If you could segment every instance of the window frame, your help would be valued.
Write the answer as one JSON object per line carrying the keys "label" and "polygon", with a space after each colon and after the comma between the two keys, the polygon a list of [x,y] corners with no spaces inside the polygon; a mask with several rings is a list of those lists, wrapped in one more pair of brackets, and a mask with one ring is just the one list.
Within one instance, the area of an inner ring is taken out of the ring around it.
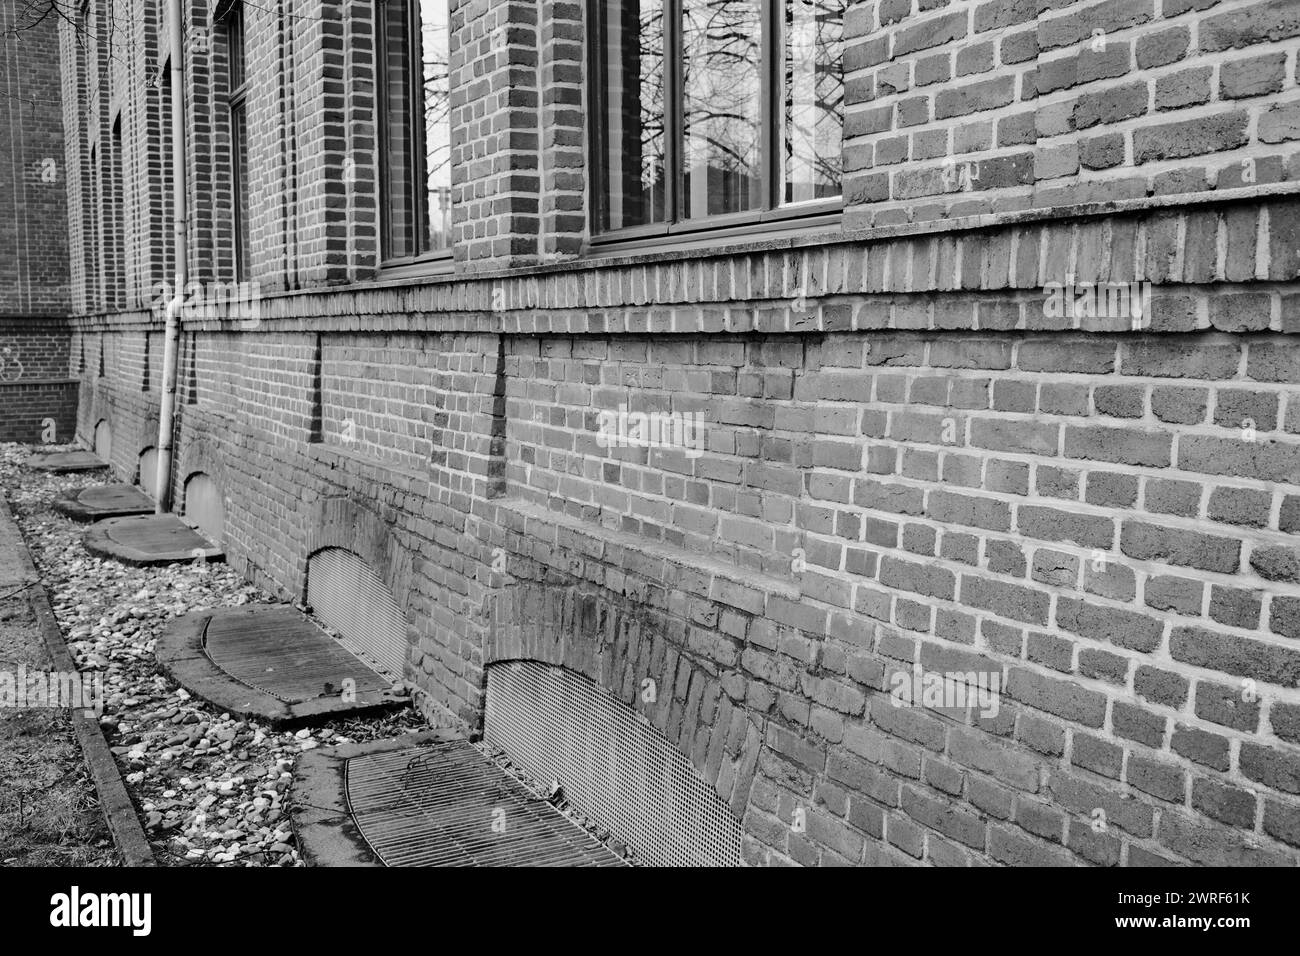
{"label": "window frame", "polygon": [[681,217],[682,136],[685,125],[685,104],[683,95],[682,0],[664,0],[664,120],[666,181],[664,190],[665,222],[600,229],[607,199],[605,118],[609,95],[601,74],[601,43],[604,26],[604,0],[588,0],[586,10],[590,25],[586,43],[586,74],[590,77],[588,125],[592,132],[588,144],[588,166],[593,172],[592,206],[589,217],[589,246],[598,247],[617,245],[670,245],[676,240],[686,241],[701,234],[748,236],[757,233],[795,233],[839,227],[843,206],[843,182],[838,196],[782,204],[779,195],[778,158],[781,146],[783,104],[778,103],[778,46],[775,39],[783,34],[784,0],[760,0],[761,47],[760,56],[760,168],[763,202],[759,209],[711,216]]}
{"label": "window frame", "polygon": [[[229,158],[230,168],[232,227],[232,271],[237,282],[249,281],[252,277],[251,248],[251,223],[246,221],[241,209],[241,193],[248,196],[248,206],[251,215],[251,194],[246,175],[241,175],[241,151],[244,167],[249,168],[247,136],[247,106],[249,78],[245,44],[246,35],[242,2],[234,2],[225,10],[222,19],[226,46],[227,116],[227,129],[230,147]],[[236,42],[239,46],[238,57],[240,66],[239,85],[235,86]],[[243,136],[237,134],[237,118],[242,120]],[[245,239],[245,229],[249,229],[249,239]]]}
{"label": "window frame", "polygon": [[[392,200],[386,160],[389,126],[387,60],[388,54],[384,32],[384,8],[395,2],[403,4],[410,44],[405,73],[408,106],[406,119],[412,130],[411,149],[415,162],[411,163],[409,189],[415,200],[408,210],[414,223],[424,223],[428,216],[427,132],[425,126],[423,87],[423,33],[420,20],[420,0],[374,0],[374,54],[376,137],[376,171],[379,205],[376,216],[379,268],[387,275],[418,275],[450,272],[454,263],[455,231],[448,246],[399,257],[389,256],[387,220]],[[448,10],[449,54],[451,22],[450,0]]]}

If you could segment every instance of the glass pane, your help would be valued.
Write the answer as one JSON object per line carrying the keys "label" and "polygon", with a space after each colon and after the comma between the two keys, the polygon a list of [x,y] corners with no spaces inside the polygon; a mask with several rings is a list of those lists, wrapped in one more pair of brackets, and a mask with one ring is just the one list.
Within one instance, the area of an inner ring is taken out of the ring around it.
{"label": "glass pane", "polygon": [[251,277],[250,242],[249,219],[250,215],[248,153],[247,143],[246,112],[243,104],[231,110],[231,135],[234,163],[235,245],[237,279],[246,280]]}
{"label": "glass pane", "polygon": [[412,139],[410,91],[408,82],[412,48],[406,2],[390,1],[380,4],[380,35],[379,39],[380,79],[383,89],[383,107],[382,174],[386,201],[383,210],[383,256],[388,259],[415,256],[414,229],[415,199],[412,188],[415,178],[412,174],[415,156]]}
{"label": "glass pane", "polygon": [[762,208],[763,202],[760,164],[761,110],[761,0],[683,0],[682,38],[683,106],[683,214],[687,219]]}
{"label": "glass pane", "polygon": [[600,72],[605,105],[603,137],[604,151],[604,192],[600,223],[603,229],[615,229],[664,221],[666,177],[664,15],[664,0],[603,0],[600,7]]}
{"label": "glass pane", "polygon": [[420,10],[425,140],[427,205],[427,250],[450,249],[452,232],[451,189],[451,141],[449,63],[449,0],[421,0]]}
{"label": "glass pane", "polygon": [[229,65],[229,90],[233,92],[243,85],[245,78],[245,63],[244,36],[242,16],[242,9],[237,6],[230,14],[227,21],[227,50]]}
{"label": "glass pane", "polygon": [[783,71],[784,109],[781,158],[782,202],[793,203],[836,196],[841,192],[841,141],[843,118],[843,82],[840,66],[842,27],[846,0],[785,0]]}

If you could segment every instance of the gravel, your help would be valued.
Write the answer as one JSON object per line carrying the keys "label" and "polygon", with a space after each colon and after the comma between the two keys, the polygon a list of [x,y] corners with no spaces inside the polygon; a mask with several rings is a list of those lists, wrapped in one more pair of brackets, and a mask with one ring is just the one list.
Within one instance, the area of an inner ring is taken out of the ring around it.
{"label": "gravel", "polygon": [[302,866],[289,821],[287,795],[296,756],[318,746],[383,739],[427,727],[412,709],[377,718],[328,721],[292,732],[277,732],[257,722],[240,720],[195,699],[156,669],[154,643],[168,621],[198,609],[278,602],[222,564],[182,564],[156,568],[133,568],[87,554],[80,541],[85,528],[51,510],[53,501],[71,490],[107,480],[101,475],[52,475],[22,467],[31,452],[26,446],[0,443],[0,480],[50,596],[58,622],[80,669],[103,673],[105,705],[100,725],[114,752],[160,865]]}

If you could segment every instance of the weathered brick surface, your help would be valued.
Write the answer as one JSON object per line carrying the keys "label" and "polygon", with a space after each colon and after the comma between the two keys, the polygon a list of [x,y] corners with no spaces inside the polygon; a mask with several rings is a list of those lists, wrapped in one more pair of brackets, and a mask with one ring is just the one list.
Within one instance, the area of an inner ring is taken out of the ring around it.
{"label": "weathered brick surface", "polygon": [[1289,0],[1252,0],[1221,9],[1217,4],[1160,3],[1156,0],[1058,0],[1048,5],[1002,0],[960,3],[900,2],[862,5],[845,53],[847,111],[846,147],[857,159],[844,184],[849,220],[864,226],[1239,187],[1284,180],[1296,161],[1300,131],[1295,104],[1269,99],[1295,85],[1286,75],[1288,53],[1300,32]]}
{"label": "weathered brick surface", "polygon": [[71,308],[67,198],[70,172],[66,162],[59,85],[59,38],[54,21],[37,22],[37,11],[8,3],[0,13],[0,97],[4,119],[0,126],[0,441],[65,442],[73,439],[78,387],[69,370],[69,328],[66,320]]}
{"label": "weathered brick surface", "polygon": [[[373,272],[365,87],[334,97],[339,72],[366,68],[355,47],[370,13],[342,3],[347,40],[313,22],[258,33],[251,113],[259,130],[257,272],[272,289],[255,324],[208,314],[183,322],[176,493],[196,471],[213,475],[227,499],[226,549],[234,566],[280,595],[302,597],[308,558],[348,513],[367,514],[364,549],[408,609],[410,674],[432,719],[479,728],[486,665],[524,656],[572,667],[639,710],[689,757],[744,824],[747,863],[990,864],[1294,863],[1300,858],[1299,579],[1292,537],[1300,526],[1300,249],[1283,171],[1294,168],[1289,75],[1278,93],[1266,65],[1293,33],[1278,4],[1052,3],[855,4],[847,17],[848,155],[882,151],[846,180],[846,235],[576,260],[584,240],[579,12],[571,3],[499,4],[468,0],[453,5],[458,272],[454,276],[322,288]],[[81,300],[69,365],[80,379],[79,435],[110,422],[115,470],[128,477],[156,436],[161,347],[159,317],[142,307],[106,311]],[[600,445],[600,414],[619,409],[700,414],[701,451]],[[892,691],[914,666],[999,679],[995,713],[966,705],[895,707]],[[1152,282],[1142,314],[1053,311],[1048,283]],[[195,245],[219,278],[227,268],[220,182],[199,176],[194,189],[211,197],[211,235]],[[214,163],[221,157],[219,112],[193,94]],[[358,158],[351,192],[328,173],[340,150]],[[141,250],[156,251],[152,206],[137,208]],[[979,179],[948,175],[940,156],[980,162]],[[973,212],[1009,214],[956,228],[932,220]],[[287,212],[279,191],[297,175],[304,199]],[[1060,208],[1094,198],[1128,202],[1107,211]],[[153,257],[140,257],[131,289],[153,275]],[[1158,195],[1222,188],[1189,204]],[[296,84],[274,72],[292,47]],[[1256,183],[1229,176],[1254,156]],[[952,129],[952,148],[917,161]]]}

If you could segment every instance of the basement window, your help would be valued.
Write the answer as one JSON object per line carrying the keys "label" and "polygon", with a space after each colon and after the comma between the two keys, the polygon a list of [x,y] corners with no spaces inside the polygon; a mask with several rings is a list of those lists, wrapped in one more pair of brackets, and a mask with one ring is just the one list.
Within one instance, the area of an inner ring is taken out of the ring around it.
{"label": "basement window", "polygon": [[139,487],[148,495],[156,500],[158,496],[157,492],[158,488],[157,473],[159,454],[156,447],[148,447],[141,452],[139,460]]}
{"label": "basement window", "polygon": [[183,492],[183,515],[187,523],[196,528],[211,542],[220,546],[224,541],[224,529],[225,519],[223,498],[218,485],[209,475],[200,472],[192,475],[186,481]]}
{"label": "basement window", "polygon": [[544,788],[558,783],[564,800],[602,825],[632,849],[639,863],[657,866],[739,866],[741,829],[737,818],[686,757],[641,715],[575,671],[530,660],[496,662],[487,667],[485,736]]}
{"label": "basement window", "polygon": [[326,627],[335,632],[341,644],[359,657],[398,679],[403,675],[408,654],[408,645],[405,615],[391,591],[375,572],[354,551],[330,546],[309,557],[307,573],[307,602],[313,613]]}
{"label": "basement window", "polygon": [[106,462],[111,462],[112,452],[112,434],[111,427],[107,419],[102,419],[97,422],[94,432],[94,452],[97,457]]}

